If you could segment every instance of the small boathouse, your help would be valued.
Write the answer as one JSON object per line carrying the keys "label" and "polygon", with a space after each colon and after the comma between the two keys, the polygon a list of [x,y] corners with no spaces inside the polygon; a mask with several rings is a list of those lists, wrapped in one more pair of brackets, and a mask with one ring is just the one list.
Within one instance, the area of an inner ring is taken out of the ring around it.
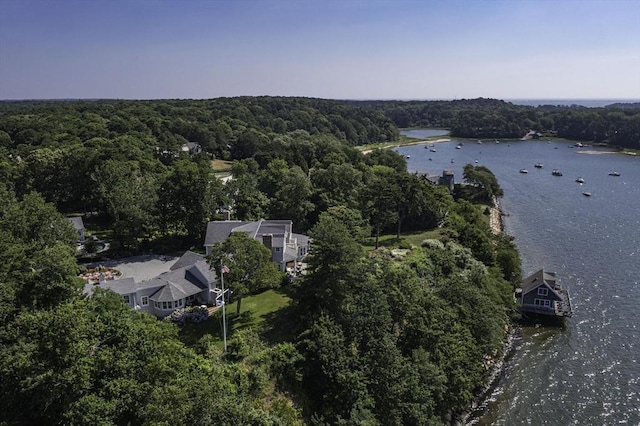
{"label": "small boathouse", "polygon": [[520,299],[521,304],[519,308],[520,313],[526,316],[539,316],[549,318],[557,318],[572,317],[572,309],[571,300],[567,290],[563,289],[557,280],[555,272],[548,272],[541,268],[540,270],[523,279],[521,289],[516,290],[516,297]]}

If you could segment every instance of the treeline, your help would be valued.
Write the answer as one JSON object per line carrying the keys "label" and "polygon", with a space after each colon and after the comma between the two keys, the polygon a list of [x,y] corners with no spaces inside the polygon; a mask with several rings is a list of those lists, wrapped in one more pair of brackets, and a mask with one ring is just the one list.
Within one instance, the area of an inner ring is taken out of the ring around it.
{"label": "treeline", "polygon": [[553,106],[549,105],[536,107],[522,106],[499,100],[478,98],[480,99],[445,101],[365,101],[351,103],[367,110],[379,111],[391,119],[398,127],[449,128],[452,136],[468,138],[520,138],[532,129],[548,136],[593,143],[601,143],[619,147],[640,149],[640,111],[631,104],[615,104],[602,108],[589,108],[575,105],[569,106]]}
{"label": "treeline", "polygon": [[22,155],[32,147],[46,147],[53,148],[86,142],[96,138],[115,139],[125,136],[135,137],[150,149],[157,147],[161,150],[179,151],[181,145],[188,142],[195,142],[201,145],[205,151],[226,159],[240,159],[229,154],[229,146],[242,139],[245,132],[251,131],[263,137],[303,130],[312,135],[331,135],[352,145],[382,142],[398,139],[398,130],[387,118],[378,112],[353,108],[343,102],[309,98],[260,97],[238,97],[206,100],[123,101],[98,100],[94,101],[46,101],[0,102],[0,147],[16,150]]}

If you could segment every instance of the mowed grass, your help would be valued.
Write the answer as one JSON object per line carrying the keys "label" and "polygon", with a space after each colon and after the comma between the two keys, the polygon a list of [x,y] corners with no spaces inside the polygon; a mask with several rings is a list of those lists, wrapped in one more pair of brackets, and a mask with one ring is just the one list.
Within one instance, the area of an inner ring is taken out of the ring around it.
{"label": "mowed grass", "polygon": [[[260,331],[270,326],[268,322],[274,317],[278,317],[275,313],[287,307],[292,300],[283,289],[265,291],[257,295],[242,298],[240,315],[236,317],[237,301],[226,306],[227,331],[228,340],[236,331],[248,328],[253,328]],[[218,309],[211,317],[202,323],[192,324],[186,324],[180,328],[179,335],[180,340],[187,346],[194,346],[204,335],[211,335],[222,348],[222,309]]]}
{"label": "mowed grass", "polygon": [[[396,238],[396,234],[389,234],[381,235],[379,239],[379,246],[392,249],[397,248],[408,243],[413,246],[421,246],[422,242],[427,239],[435,239],[440,240],[443,236],[443,229],[439,228],[434,230],[415,232],[402,233],[400,239]],[[375,237],[370,237],[364,245],[364,250],[369,251],[374,250],[375,246]]]}
{"label": "mowed grass", "polygon": [[231,163],[232,162],[224,160],[216,159],[211,161],[211,166],[214,172],[223,172],[230,171],[231,169]]}

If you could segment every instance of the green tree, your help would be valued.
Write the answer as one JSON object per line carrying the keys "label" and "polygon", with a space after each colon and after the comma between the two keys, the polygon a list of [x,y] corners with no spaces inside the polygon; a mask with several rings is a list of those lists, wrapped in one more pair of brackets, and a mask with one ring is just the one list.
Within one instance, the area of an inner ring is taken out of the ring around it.
{"label": "green tree", "polygon": [[191,241],[201,241],[206,224],[210,219],[220,202],[222,187],[219,181],[214,177],[210,167],[206,164],[199,165],[188,160],[179,160],[174,163],[169,174],[160,184],[158,198],[158,206],[165,229],[169,223],[174,231],[180,233],[187,233]]}
{"label": "green tree", "polygon": [[138,162],[133,161],[125,162],[114,160],[108,160],[101,165],[92,176],[98,187],[102,201],[108,214],[112,218],[115,238],[120,242],[122,246],[137,249],[139,238],[149,237],[155,226],[153,213],[157,204],[157,177],[151,173],[144,173]]}
{"label": "green tree", "polygon": [[220,276],[222,264],[230,270],[224,276],[226,286],[233,292],[233,296],[237,301],[237,308],[236,315],[240,314],[242,298],[250,294],[279,286],[283,278],[283,274],[271,260],[271,252],[261,243],[242,232],[234,232],[224,241],[214,245],[208,260],[211,267]]}

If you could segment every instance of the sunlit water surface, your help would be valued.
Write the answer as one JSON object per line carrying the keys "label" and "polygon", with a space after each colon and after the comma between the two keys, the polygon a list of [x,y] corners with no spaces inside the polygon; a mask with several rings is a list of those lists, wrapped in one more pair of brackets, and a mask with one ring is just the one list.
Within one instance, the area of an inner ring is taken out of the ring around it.
{"label": "sunlit water surface", "polygon": [[[465,164],[485,165],[496,175],[505,193],[501,201],[507,232],[515,237],[523,262],[523,273],[528,274],[542,267],[556,272],[560,282],[571,293],[575,314],[563,328],[541,327],[524,328],[516,340],[513,351],[493,392],[483,405],[484,413],[471,422],[480,425],[640,425],[640,157],[615,154],[587,154],[582,151],[608,151],[602,148],[577,148],[561,141],[502,141],[498,144],[492,141],[467,141],[457,150],[458,141],[435,144],[433,153],[424,145],[407,146],[395,149],[408,157],[407,162],[409,171],[440,175],[443,169],[454,169],[456,181],[462,181],[462,169]],[[552,169],[562,170],[563,177],[551,176]],[[608,176],[612,171],[620,172],[620,177]],[[533,167],[536,162],[544,164],[542,169]],[[584,178],[584,185],[574,181],[579,177]]]}

